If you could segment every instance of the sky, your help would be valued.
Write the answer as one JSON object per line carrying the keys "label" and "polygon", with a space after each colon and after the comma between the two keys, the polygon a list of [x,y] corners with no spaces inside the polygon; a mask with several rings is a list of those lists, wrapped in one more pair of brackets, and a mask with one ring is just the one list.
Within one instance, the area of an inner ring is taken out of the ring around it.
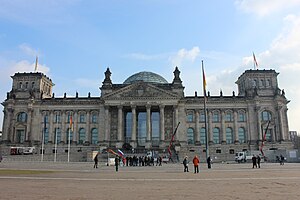
{"label": "sky", "polygon": [[[290,102],[288,106],[289,130],[300,132],[300,124],[298,120],[300,116],[300,58],[300,0],[228,0],[224,1],[216,0],[132,0],[37,0],[0,0],[0,102],[4,101],[12,86],[12,80],[10,76],[17,72],[30,72],[34,71],[36,56],[38,56],[38,71],[45,73],[55,84],[53,91],[56,97],[63,96],[64,92],[69,96],[74,96],[77,91],[81,97],[86,97],[90,91],[92,96],[100,96],[100,87],[104,78],[104,73],[108,66],[112,73],[111,80],[115,83],[122,83],[131,75],[141,71],[150,71],[161,75],[170,83],[173,79],[173,70],[178,66],[185,90],[185,96],[193,96],[196,90],[199,95],[203,95],[202,88],[201,60],[203,60],[206,75],[207,89],[213,95],[219,95],[221,89],[224,96],[239,92],[235,81],[246,70],[254,68],[252,55],[254,51],[260,69],[274,69],[278,74],[279,89],[284,89],[286,97]],[[3,122],[3,113],[1,112],[0,121]]]}

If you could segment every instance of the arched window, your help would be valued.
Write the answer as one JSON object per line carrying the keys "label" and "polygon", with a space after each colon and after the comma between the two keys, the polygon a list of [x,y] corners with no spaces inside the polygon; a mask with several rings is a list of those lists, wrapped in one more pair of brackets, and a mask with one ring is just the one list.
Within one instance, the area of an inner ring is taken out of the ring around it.
{"label": "arched window", "polygon": [[20,112],[17,116],[17,122],[26,122],[27,120],[27,114],[24,112]]}
{"label": "arched window", "polygon": [[194,116],[193,112],[189,112],[187,115],[187,122],[193,122],[194,120]]}
{"label": "arched window", "polygon": [[246,120],[246,116],[244,111],[239,111],[238,114],[238,121],[241,122],[245,122]]}
{"label": "arched window", "polygon": [[92,123],[97,123],[97,113],[92,113],[91,120]]}
{"label": "arched window", "polygon": [[85,141],[85,129],[84,128],[80,128],[79,131],[79,142],[78,140],[79,144],[83,144]]}
{"label": "arched window", "polygon": [[266,81],[266,87],[269,87],[270,85],[270,80],[268,78]]}
{"label": "arched window", "polygon": [[85,123],[86,122],[86,118],[84,113],[81,113],[79,117],[79,122],[81,123]]}
{"label": "arched window", "polygon": [[91,143],[93,144],[97,144],[98,142],[98,130],[95,128],[94,127],[91,131]]}
{"label": "arched window", "polygon": [[228,144],[232,144],[233,142],[233,133],[232,128],[228,127],[227,129],[226,127],[226,143]]}
{"label": "arched window", "polygon": [[231,111],[227,111],[225,117],[225,121],[228,122],[232,122],[233,120],[233,115]]}
{"label": "arched window", "polygon": [[246,139],[245,130],[243,127],[240,127],[238,130],[238,136],[239,138],[238,139],[240,143],[246,143]]}
{"label": "arched window", "polygon": [[61,129],[59,128],[55,128],[54,139],[54,141],[53,139],[54,143],[60,143],[61,141]]}
{"label": "arched window", "polygon": [[206,144],[206,138],[205,133],[206,135],[205,130],[205,128],[201,128],[200,131],[200,140],[201,144]]}
{"label": "arched window", "polygon": [[213,131],[213,142],[216,144],[220,144],[220,129],[218,128],[214,128]]}
{"label": "arched window", "polygon": [[19,89],[22,89],[22,82],[19,82]]}
{"label": "arched window", "polygon": [[[66,140],[68,144],[69,142],[71,143],[73,139],[73,133],[71,129],[69,127],[66,132]],[[70,133],[70,137],[69,136]],[[69,140],[70,138],[70,141]]]}
{"label": "arched window", "polygon": [[202,111],[200,113],[200,122],[205,122],[205,113],[206,112]]}
{"label": "arched window", "polygon": [[188,128],[187,131],[187,136],[188,144],[194,144],[195,143],[194,136],[194,129],[192,128]]}
{"label": "arched window", "polygon": [[220,116],[218,111],[214,111],[213,113],[212,120],[214,122],[220,122]]}
{"label": "arched window", "polygon": [[264,121],[270,121],[272,118],[272,116],[270,112],[268,111],[263,111],[261,114],[261,120]]}

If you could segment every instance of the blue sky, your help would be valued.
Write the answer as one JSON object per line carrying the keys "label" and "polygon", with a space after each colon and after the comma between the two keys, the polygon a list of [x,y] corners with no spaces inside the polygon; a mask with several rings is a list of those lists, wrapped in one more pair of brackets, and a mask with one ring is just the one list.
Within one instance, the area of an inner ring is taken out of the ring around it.
{"label": "blue sky", "polygon": [[[224,95],[231,95],[233,91],[238,92],[234,81],[247,69],[253,69],[253,61],[252,52],[255,52],[260,69],[274,69],[280,73],[278,77],[280,89],[285,89],[286,97],[291,101],[288,106],[288,113],[290,130],[300,131],[300,125],[297,121],[300,117],[300,91],[298,87],[300,83],[300,0],[229,0],[225,1],[215,0],[208,1],[200,0],[114,0],[107,1],[101,0],[0,0],[0,99],[5,100],[6,92],[10,91],[12,82],[10,76],[17,72],[28,72],[34,70],[35,56],[39,56],[39,70],[51,78],[55,84],[54,90],[55,96],[61,96],[66,92],[68,96],[74,96],[77,90],[80,96],[87,96],[89,91],[94,96],[100,96],[99,87],[104,79],[104,72],[108,66],[111,70],[113,83],[121,83],[132,74],[142,71],[150,71],[160,74],[171,83],[174,69],[177,65],[181,73],[186,95],[194,95],[195,90],[202,96],[201,69],[201,60],[204,60],[208,89],[212,95],[218,95],[221,88]],[[2,123],[3,117],[1,112],[0,120]]]}

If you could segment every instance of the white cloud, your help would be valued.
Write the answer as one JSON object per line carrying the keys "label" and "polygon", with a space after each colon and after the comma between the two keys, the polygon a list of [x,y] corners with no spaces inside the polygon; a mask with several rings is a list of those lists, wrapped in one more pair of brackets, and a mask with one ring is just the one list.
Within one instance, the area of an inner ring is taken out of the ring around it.
{"label": "white cloud", "polygon": [[[5,62],[5,68],[3,67],[1,67],[1,71],[0,78],[2,81],[7,80],[8,80],[10,76],[14,75],[14,73],[21,72],[33,72],[35,68],[35,63],[32,63],[26,60],[23,60],[19,61],[9,61]],[[42,64],[38,64],[38,69],[37,71],[48,75],[50,70],[47,66]]]}
{"label": "white cloud", "polygon": [[24,44],[19,45],[19,48],[26,54],[30,56],[36,56],[40,55],[39,51],[34,49],[28,44],[22,43]]}
{"label": "white cloud", "polygon": [[200,51],[199,47],[195,46],[190,50],[184,49],[184,48],[179,50],[175,55],[170,57],[169,59],[171,62],[173,66],[181,66],[183,61],[188,61],[192,63],[193,63],[198,56],[199,56],[200,52]]}
{"label": "white cloud", "polygon": [[260,16],[265,16],[278,12],[282,11],[283,9],[292,8],[300,5],[300,1],[298,0],[236,0],[235,3],[236,7],[241,10],[247,13],[253,13]]}
{"label": "white cloud", "polygon": [[[280,89],[285,89],[286,97],[291,101],[288,105],[289,109],[288,114],[290,127],[290,130],[295,130],[300,131],[300,126],[298,120],[300,117],[299,110],[300,106],[300,88],[299,90],[300,80],[299,78],[300,74],[300,16],[294,15],[287,15],[283,20],[284,26],[278,36],[273,40],[268,49],[256,55],[260,68],[271,68],[275,70],[281,74],[278,77],[279,85]],[[243,58],[243,63],[249,66],[253,65],[253,58],[254,57],[251,56]]]}

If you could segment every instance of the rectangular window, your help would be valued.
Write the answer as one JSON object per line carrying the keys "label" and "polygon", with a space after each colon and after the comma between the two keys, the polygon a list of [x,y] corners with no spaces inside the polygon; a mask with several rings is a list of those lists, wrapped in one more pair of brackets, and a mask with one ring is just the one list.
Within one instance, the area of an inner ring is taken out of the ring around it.
{"label": "rectangular window", "polygon": [[213,116],[212,121],[215,122],[219,122],[219,113],[213,113]]}
{"label": "rectangular window", "polygon": [[189,113],[187,116],[187,121],[189,122],[193,122],[194,120],[193,119],[194,117],[192,113]]}
{"label": "rectangular window", "polygon": [[61,122],[61,116],[59,114],[55,114],[54,117],[53,121],[54,123],[58,123]]}
{"label": "rectangular window", "polygon": [[200,122],[205,122],[205,113],[204,112],[200,112]]}
{"label": "rectangular window", "polygon": [[245,122],[245,114],[243,113],[239,113],[239,122]]}
{"label": "rectangular window", "polygon": [[92,116],[92,123],[97,123],[97,116],[98,115],[94,114]]}
{"label": "rectangular window", "polygon": [[125,141],[126,143],[130,143],[132,131],[132,112],[127,112],[125,116]]}
{"label": "rectangular window", "polygon": [[79,122],[81,123],[85,123],[85,114],[80,114],[80,117]]}

